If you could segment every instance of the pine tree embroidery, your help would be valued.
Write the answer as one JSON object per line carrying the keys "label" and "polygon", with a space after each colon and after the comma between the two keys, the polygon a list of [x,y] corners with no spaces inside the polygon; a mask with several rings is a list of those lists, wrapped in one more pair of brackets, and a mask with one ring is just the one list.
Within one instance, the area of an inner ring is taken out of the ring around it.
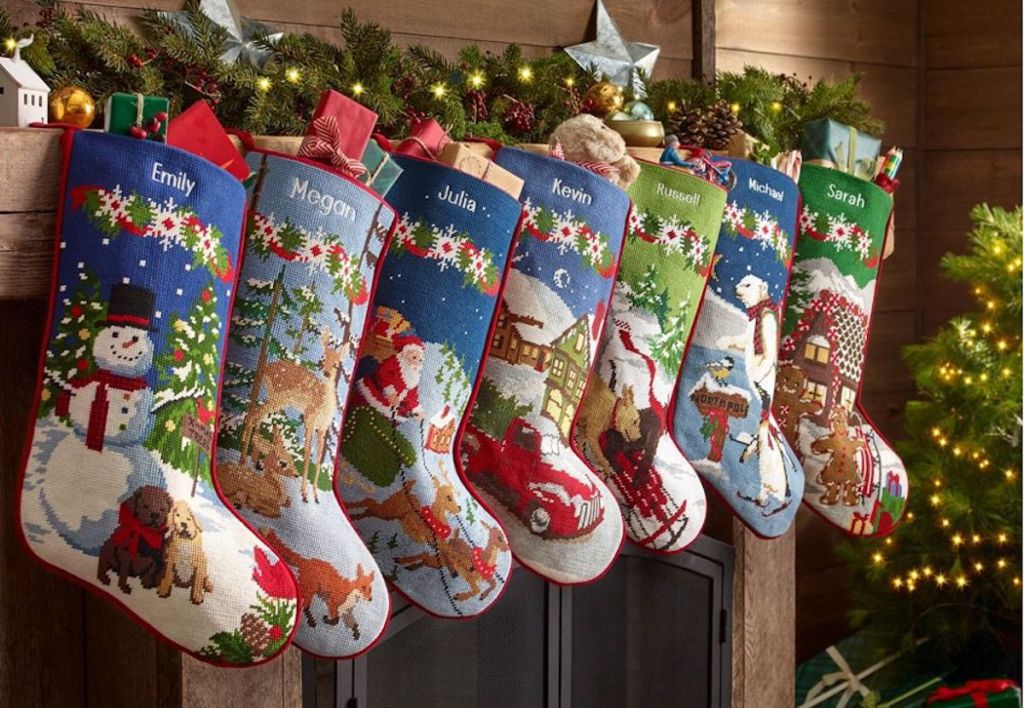
{"label": "pine tree embroidery", "polygon": [[754,240],[760,244],[762,250],[772,249],[781,263],[788,263],[791,257],[790,244],[791,240],[790,235],[783,230],[774,216],[767,211],[760,214],[746,207],[741,207],[733,201],[728,203],[723,214],[722,222],[727,232],[731,234]]}
{"label": "pine tree embroidery", "polygon": [[680,222],[672,218],[658,216],[633,209],[628,220],[629,237],[659,245],[667,256],[681,255],[689,269],[694,270],[706,278],[710,271],[712,249],[709,242],[697,232],[689,222]]}
{"label": "pine tree embroidery", "polygon": [[140,194],[123,195],[122,188],[118,185],[109,190],[97,187],[75,187],[72,192],[72,207],[83,209],[94,226],[103,234],[113,237],[124,231],[136,236],[157,239],[165,251],[174,246],[182,247],[193,253],[193,265],[207,268],[213,275],[226,282],[230,282],[234,274],[228,251],[222,244],[223,235],[215,226],[203,223],[190,207],[176,204],[172,197],[159,203]]}
{"label": "pine tree embroidery", "polygon": [[480,249],[472,241],[469,234],[458,232],[451,225],[445,229],[419,221],[412,221],[408,214],[404,214],[397,225],[390,252],[396,255],[407,253],[421,258],[436,261],[442,271],[452,266],[464,275],[464,285],[475,287],[487,296],[497,295],[500,283],[500,274],[494,263],[492,254],[486,249]]}
{"label": "pine tree embroidery", "polygon": [[650,339],[651,354],[667,372],[677,372],[681,364],[689,330],[689,300],[687,299],[680,304],[676,312],[668,316],[661,327],[661,332]]}
{"label": "pine tree embroidery", "polygon": [[615,274],[616,262],[610,250],[608,236],[591,229],[583,220],[576,217],[571,210],[563,213],[555,212],[542,206],[535,206],[528,197],[523,204],[524,212],[523,231],[537,239],[557,246],[561,255],[571,250],[582,257],[585,264],[604,278],[610,278]]}
{"label": "pine tree embroidery", "polygon": [[153,409],[155,416],[154,426],[145,445],[157,453],[163,461],[182,472],[200,476],[209,483],[209,465],[199,465],[200,457],[209,453],[185,436],[186,416],[190,416],[212,431],[216,412],[220,330],[219,318],[216,312],[217,299],[212,284],[201,291],[186,317],[172,315],[166,344],[154,362],[160,386],[154,398]]}
{"label": "pine tree embroidery", "polygon": [[44,417],[52,411],[62,391],[69,389],[72,380],[91,376],[95,370],[92,352],[92,339],[99,330],[106,315],[106,304],[102,299],[100,282],[90,271],[83,271],[80,275],[80,282],[72,298],[64,300],[64,314],[57,323],[57,331],[46,353],[43,387],[37,416]]}

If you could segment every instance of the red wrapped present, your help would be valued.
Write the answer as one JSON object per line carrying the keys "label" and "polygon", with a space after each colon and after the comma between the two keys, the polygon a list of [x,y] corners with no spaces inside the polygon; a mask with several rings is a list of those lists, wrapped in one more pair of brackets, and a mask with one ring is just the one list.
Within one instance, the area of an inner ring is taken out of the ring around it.
{"label": "red wrapped present", "polygon": [[444,128],[433,119],[429,119],[413,126],[408,137],[403,140],[395,151],[397,153],[429,159],[437,159],[441,151],[451,140]]}
{"label": "red wrapped present", "polygon": [[1021,704],[1021,693],[1016,683],[1008,679],[971,680],[959,687],[942,686],[929,695],[926,704],[930,707],[965,708],[1018,708]]}
{"label": "red wrapped present", "polygon": [[250,170],[242,154],[235,146],[208,104],[201,99],[170,121],[168,128],[167,143],[203,158],[226,170],[243,182],[250,176]]}
{"label": "red wrapped present", "polygon": [[369,141],[377,122],[377,115],[374,111],[336,91],[328,90],[323,94],[297,155],[323,161],[336,169],[357,178],[366,171],[358,159],[363,153]]}

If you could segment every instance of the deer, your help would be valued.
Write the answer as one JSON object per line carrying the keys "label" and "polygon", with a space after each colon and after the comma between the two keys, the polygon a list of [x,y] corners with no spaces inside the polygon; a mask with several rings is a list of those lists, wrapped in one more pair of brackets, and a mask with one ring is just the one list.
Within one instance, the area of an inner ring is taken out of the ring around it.
{"label": "deer", "polygon": [[323,353],[319,374],[291,361],[282,359],[267,363],[257,368],[256,379],[266,391],[266,399],[261,403],[255,400],[249,405],[243,423],[240,465],[244,465],[255,434],[262,423],[275,413],[287,409],[299,412],[303,420],[304,440],[301,492],[302,502],[308,502],[307,489],[314,445],[318,456],[312,480],[313,500],[318,503],[318,480],[326,454],[326,438],[336,412],[338,403],[337,386],[338,377],[350,347],[349,343],[338,345],[332,343],[330,333],[325,331],[322,336]]}
{"label": "deer", "polygon": [[510,550],[506,537],[500,527],[483,525],[487,532],[487,541],[482,548],[477,547],[468,540],[461,537],[459,528],[455,530],[453,535],[440,544],[439,553],[424,552],[411,556],[396,558],[396,562],[410,570],[426,567],[434,569],[446,569],[452,577],[462,577],[469,586],[468,590],[454,594],[453,599],[459,603],[478,596],[482,602],[497,586],[495,578],[499,554]]}
{"label": "deer", "polygon": [[260,515],[273,518],[279,517],[283,507],[290,506],[290,499],[279,477],[295,478],[300,476],[294,465],[291,454],[285,446],[280,427],[275,425],[272,432],[272,439],[268,442],[259,434],[251,443],[253,466],[242,464],[225,463],[217,465],[216,478],[224,497],[236,507],[240,509],[248,507]]}
{"label": "deer", "polygon": [[435,477],[431,477],[435,492],[434,502],[429,506],[422,503],[413,491],[415,480],[407,479],[400,488],[380,502],[370,497],[362,500],[345,503],[353,521],[370,517],[386,520],[398,521],[411,542],[432,545],[439,543],[451,530],[446,518],[450,515],[454,516],[461,512],[454,488],[447,478],[443,481]]}

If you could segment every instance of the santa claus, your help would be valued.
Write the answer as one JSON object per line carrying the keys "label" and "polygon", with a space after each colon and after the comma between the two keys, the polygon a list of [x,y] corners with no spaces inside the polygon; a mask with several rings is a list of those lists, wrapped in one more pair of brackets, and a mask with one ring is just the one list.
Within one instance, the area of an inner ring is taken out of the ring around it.
{"label": "santa claus", "polygon": [[419,420],[424,417],[424,411],[419,402],[418,389],[424,361],[424,344],[418,336],[406,334],[393,338],[395,353],[387,358],[374,371],[356,381],[356,405],[369,405],[395,422],[402,422],[412,418]]}

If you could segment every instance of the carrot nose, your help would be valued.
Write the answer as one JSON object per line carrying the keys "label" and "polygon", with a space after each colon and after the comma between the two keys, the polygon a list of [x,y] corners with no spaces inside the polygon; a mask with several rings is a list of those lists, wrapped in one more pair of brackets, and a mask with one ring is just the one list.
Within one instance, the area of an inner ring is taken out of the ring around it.
{"label": "carrot nose", "polygon": [[132,347],[133,343],[130,341],[125,340],[127,341],[122,342],[121,345],[122,349],[128,349]]}

